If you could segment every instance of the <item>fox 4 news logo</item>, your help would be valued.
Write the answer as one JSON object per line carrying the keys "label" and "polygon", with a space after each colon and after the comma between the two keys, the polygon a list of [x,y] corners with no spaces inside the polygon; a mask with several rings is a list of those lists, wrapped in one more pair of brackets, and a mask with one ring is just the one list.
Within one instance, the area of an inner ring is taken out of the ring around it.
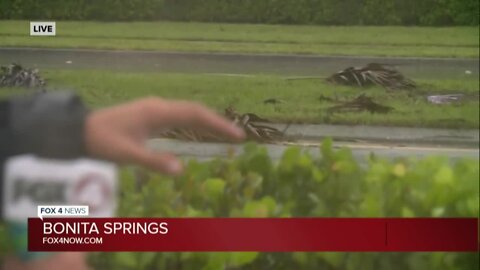
{"label": "fox 4 news logo", "polygon": [[56,36],[56,22],[30,22],[30,36]]}

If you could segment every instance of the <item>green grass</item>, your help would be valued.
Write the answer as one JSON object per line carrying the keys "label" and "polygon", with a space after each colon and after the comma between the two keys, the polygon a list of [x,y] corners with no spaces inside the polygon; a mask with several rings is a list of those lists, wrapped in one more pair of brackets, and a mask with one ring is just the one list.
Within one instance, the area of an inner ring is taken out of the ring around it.
{"label": "green grass", "polygon": [[87,48],[106,49],[123,49],[202,52],[257,53],[304,54],[339,55],[403,56],[422,57],[479,57],[479,34],[478,27],[387,27],[357,26],[343,27],[321,26],[254,25],[250,24],[191,23],[169,22],[142,22],[120,23],[82,22],[57,22],[57,37],[29,37],[29,21],[0,21],[0,46],[9,47]]}
{"label": "green grass", "polygon": [[[229,105],[235,106],[239,112],[252,112],[264,117],[280,122],[324,123],[411,126],[454,128],[479,128],[478,81],[474,79],[458,80],[417,81],[421,86],[417,93],[410,94],[402,91],[388,93],[381,88],[360,89],[329,85],[320,80],[306,80],[288,81],[281,77],[275,76],[229,77],[214,75],[197,75],[154,73],[133,73],[105,71],[73,71],[46,70],[41,73],[46,77],[51,89],[73,89],[79,92],[90,106],[96,108],[146,96],[157,96],[174,99],[185,99],[199,101],[221,112]],[[332,102],[322,102],[318,98],[322,95],[343,100],[352,99],[363,92],[379,103],[393,107],[394,111],[388,114],[354,113],[356,112],[329,114],[326,109],[337,104]],[[470,94],[474,97],[460,105],[434,105],[426,102],[425,94],[457,93],[459,92]],[[276,105],[266,104],[262,101],[268,98],[277,98],[286,102]],[[17,92],[22,89],[1,90],[0,94],[7,95]]]}

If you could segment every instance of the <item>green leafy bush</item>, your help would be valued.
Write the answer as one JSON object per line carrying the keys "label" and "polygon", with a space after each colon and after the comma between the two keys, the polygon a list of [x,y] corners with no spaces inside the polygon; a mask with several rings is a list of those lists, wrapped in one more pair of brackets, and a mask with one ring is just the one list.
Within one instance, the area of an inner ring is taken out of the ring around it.
{"label": "green leafy bush", "polygon": [[376,25],[479,25],[479,0],[323,0],[96,0],[9,0],[0,2],[0,19],[55,19],[78,20],[171,20],[217,22],[234,22],[284,24],[293,24]]}
{"label": "green leafy bush", "polygon": [[[479,169],[478,160],[459,160],[452,164],[447,158],[431,157],[419,160],[410,158],[387,161],[371,156],[366,166],[358,164],[348,149],[334,150],[329,139],[322,144],[320,158],[315,158],[297,148],[288,148],[279,162],[273,162],[269,157],[265,148],[250,144],[246,145],[244,152],[238,158],[218,159],[202,163],[193,160],[187,163],[185,174],[174,179],[156,174],[134,173],[126,170],[122,172],[119,216],[126,217],[477,217],[479,212]],[[101,253],[91,256],[91,264],[99,269],[231,269],[416,269],[478,269],[479,262],[478,255],[473,253],[249,253]]]}

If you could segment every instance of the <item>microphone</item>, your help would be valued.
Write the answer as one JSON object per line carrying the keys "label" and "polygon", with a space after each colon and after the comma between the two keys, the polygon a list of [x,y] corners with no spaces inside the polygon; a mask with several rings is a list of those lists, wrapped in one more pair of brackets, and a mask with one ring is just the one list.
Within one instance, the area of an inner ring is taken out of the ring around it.
{"label": "microphone", "polygon": [[82,209],[87,209],[88,217],[114,217],[117,204],[117,168],[115,164],[109,162],[83,158],[65,160],[61,159],[52,159],[41,157],[31,154],[25,154],[11,157],[4,164],[3,186],[2,219],[6,221],[9,234],[13,239],[12,247],[16,256],[25,261],[46,255],[42,253],[27,251],[28,230],[27,225],[28,218],[34,218],[38,216],[43,220],[42,212],[45,216],[49,213],[56,213],[54,217],[78,216],[78,212],[85,213]]}

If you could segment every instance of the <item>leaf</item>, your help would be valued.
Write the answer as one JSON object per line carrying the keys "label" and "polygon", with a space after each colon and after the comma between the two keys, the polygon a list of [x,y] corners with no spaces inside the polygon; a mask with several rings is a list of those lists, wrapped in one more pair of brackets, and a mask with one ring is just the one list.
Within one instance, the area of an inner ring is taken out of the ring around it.
{"label": "leaf", "polygon": [[379,199],[372,196],[367,196],[361,204],[360,206],[361,216],[368,217],[381,217],[383,213],[381,204],[380,203]]}
{"label": "leaf", "polygon": [[321,253],[318,253],[318,256],[324,259],[327,263],[335,268],[338,268],[343,260],[344,258],[344,254],[346,253],[332,252],[325,252]]}
{"label": "leaf", "polygon": [[313,168],[312,170],[312,174],[313,180],[316,180],[314,181],[321,183],[319,182],[323,182],[324,178],[323,174],[321,170],[317,168]]}
{"label": "leaf", "polygon": [[276,204],[275,200],[273,198],[269,197],[265,197],[258,201],[248,201],[245,205],[243,211],[243,215],[246,217],[267,217],[271,215],[275,212]]}
{"label": "leaf", "polygon": [[415,214],[414,213],[410,208],[406,207],[402,207],[402,217],[408,218],[413,217],[415,217]]}
{"label": "leaf", "polygon": [[455,182],[452,169],[451,168],[446,166],[442,166],[437,172],[434,177],[435,182],[440,185],[443,186],[447,187],[451,187],[455,185]]}
{"label": "leaf", "polygon": [[206,195],[211,198],[215,198],[215,199],[219,197],[224,194],[225,186],[226,184],[224,180],[219,178],[208,178],[203,184],[203,189]]}
{"label": "leaf", "polygon": [[443,207],[436,207],[432,209],[431,214],[432,217],[440,217],[444,216],[445,210],[445,208]]}
{"label": "leaf", "polygon": [[332,158],[333,154],[333,142],[331,138],[326,138],[322,141],[321,146],[321,150],[322,158],[328,160]]}
{"label": "leaf", "polygon": [[142,269],[147,269],[148,266],[152,266],[151,265],[157,253],[151,252],[141,252],[143,253],[139,253],[139,268]]}
{"label": "leaf", "polygon": [[300,158],[301,154],[301,149],[297,147],[291,147],[293,148],[288,148],[283,154],[279,167],[282,169],[290,170],[297,162]]}
{"label": "leaf", "polygon": [[401,163],[397,163],[393,168],[393,174],[398,177],[402,177],[405,176],[406,172],[406,170],[405,165]]}
{"label": "leaf", "polygon": [[302,265],[306,264],[308,260],[308,256],[306,255],[309,253],[301,252],[295,252],[291,254],[294,260]]}
{"label": "leaf", "polygon": [[270,214],[273,214],[275,210],[276,206],[276,203],[275,201],[272,197],[268,196],[267,196],[262,198],[261,203],[266,206]]}
{"label": "leaf", "polygon": [[138,267],[137,262],[137,257],[138,253],[132,252],[118,252],[113,254],[115,259],[114,259],[118,268],[135,269],[139,268]]}
{"label": "leaf", "polygon": [[239,267],[245,265],[252,262],[258,257],[259,253],[257,252],[232,252],[234,253],[229,253],[229,261],[228,266]]}
{"label": "leaf", "polygon": [[203,268],[200,269],[205,270],[224,270],[229,257],[229,253],[219,252],[208,252],[210,253],[205,253],[205,255],[208,259],[207,263],[206,264]]}

